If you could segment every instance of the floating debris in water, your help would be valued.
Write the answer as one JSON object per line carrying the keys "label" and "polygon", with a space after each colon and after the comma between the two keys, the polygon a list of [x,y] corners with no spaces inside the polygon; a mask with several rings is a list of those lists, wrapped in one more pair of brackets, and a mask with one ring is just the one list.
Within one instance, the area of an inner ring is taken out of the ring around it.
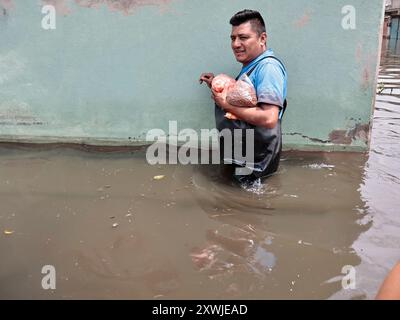
{"label": "floating debris in water", "polygon": [[320,164],[312,164],[304,166],[302,167],[307,167],[312,169],[316,169],[317,170],[326,168],[330,170],[335,167],[334,165],[330,165],[322,163]]}
{"label": "floating debris in water", "polygon": [[254,233],[255,232],[256,232],[255,228],[250,224],[249,224],[244,227],[246,227],[251,231]]}
{"label": "floating debris in water", "polygon": [[4,230],[4,234],[6,235],[10,235],[14,233],[16,231],[10,230]]}
{"label": "floating debris in water", "polygon": [[384,82],[379,82],[377,88],[377,94],[381,94],[384,90],[385,89],[385,85]]}
{"label": "floating debris in water", "polygon": [[[231,213],[233,214],[219,214],[209,216],[212,218],[222,217],[229,216],[235,216],[235,214]],[[218,209],[213,209],[216,210]]]}
{"label": "floating debris in water", "polygon": [[329,284],[341,281],[343,280],[343,276],[341,274],[340,276],[336,276],[327,280],[322,283],[323,284]]}
{"label": "floating debris in water", "polygon": [[168,205],[165,206],[169,207],[172,206],[176,204],[177,203],[173,201],[166,204]]}
{"label": "floating debris in water", "polygon": [[293,198],[298,198],[299,196],[298,195],[290,194],[286,194],[283,196],[287,196]]}
{"label": "floating debris in water", "polygon": [[299,239],[298,244],[308,245],[306,246],[310,246],[313,244],[308,242],[307,242],[300,240]]}
{"label": "floating debris in water", "polygon": [[111,226],[114,228],[118,227],[120,225],[117,223],[115,223]]}
{"label": "floating debris in water", "polygon": [[164,175],[157,175],[152,178],[155,180],[160,180],[164,178],[166,176]]}

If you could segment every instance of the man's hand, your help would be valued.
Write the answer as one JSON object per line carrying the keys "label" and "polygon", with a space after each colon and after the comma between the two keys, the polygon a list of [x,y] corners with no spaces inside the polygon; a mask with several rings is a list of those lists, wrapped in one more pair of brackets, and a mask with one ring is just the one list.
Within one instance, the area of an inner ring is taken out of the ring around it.
{"label": "man's hand", "polygon": [[213,73],[202,73],[199,80],[200,84],[203,84],[201,83],[206,82],[206,83],[210,89],[211,87],[211,86],[212,81],[214,78],[215,77]]}
{"label": "man's hand", "polygon": [[225,110],[228,104],[226,100],[227,94],[227,88],[223,88],[225,89],[221,92],[217,92],[211,88],[212,92],[211,98],[215,101],[216,105]]}

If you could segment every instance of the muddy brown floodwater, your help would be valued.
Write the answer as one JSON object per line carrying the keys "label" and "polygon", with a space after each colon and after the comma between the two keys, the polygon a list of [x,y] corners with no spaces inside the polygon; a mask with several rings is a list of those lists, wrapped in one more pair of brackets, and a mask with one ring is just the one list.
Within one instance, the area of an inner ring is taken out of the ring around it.
{"label": "muddy brown floodwater", "polygon": [[[145,150],[130,152],[89,152],[63,147],[52,148],[3,145],[0,149],[0,256],[0,299],[90,298],[121,299],[172,299],[177,298],[206,299],[372,299],[388,271],[400,257],[400,218],[399,214],[400,184],[400,57],[393,44],[385,43],[379,81],[386,85],[377,98],[370,153],[319,153],[285,152],[279,172],[263,185],[251,190],[240,189],[221,179],[215,167],[174,165],[150,166],[145,159]],[[42,289],[42,268],[50,264],[56,269],[56,290]],[[342,289],[343,266],[354,266],[355,287]]]}

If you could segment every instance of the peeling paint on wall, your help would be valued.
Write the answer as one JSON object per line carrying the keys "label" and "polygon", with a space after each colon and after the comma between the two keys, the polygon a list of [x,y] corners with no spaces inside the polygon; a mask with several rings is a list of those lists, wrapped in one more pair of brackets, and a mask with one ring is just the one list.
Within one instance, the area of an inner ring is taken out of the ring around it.
{"label": "peeling paint on wall", "polygon": [[[165,10],[165,6],[173,0],[74,0],[75,4],[81,7],[88,8],[98,8],[105,4],[111,11],[119,11],[126,15],[132,14],[138,7],[147,6],[159,6]],[[56,9],[57,13],[63,15],[67,15],[71,13],[70,5],[73,0],[41,0],[45,4],[53,5]]]}

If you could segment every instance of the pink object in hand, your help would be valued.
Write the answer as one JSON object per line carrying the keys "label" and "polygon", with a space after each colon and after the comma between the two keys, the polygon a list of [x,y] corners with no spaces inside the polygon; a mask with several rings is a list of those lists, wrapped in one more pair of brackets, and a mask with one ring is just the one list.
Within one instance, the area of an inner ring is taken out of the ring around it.
{"label": "pink object in hand", "polygon": [[220,93],[227,89],[227,102],[232,105],[240,107],[255,107],[257,103],[256,93],[253,86],[247,82],[242,80],[235,81],[234,79],[224,74],[220,74],[213,79],[212,84],[212,88],[215,92]]}
{"label": "pink object in hand", "polygon": [[[227,89],[227,94],[226,99],[229,104],[239,107],[255,107],[257,104],[257,98],[255,90],[253,86],[247,76],[245,76],[246,81],[242,80],[235,81],[234,79],[224,74],[220,74],[213,79],[212,84],[212,88],[215,92],[220,93]],[[234,114],[227,112],[225,117],[232,120],[237,120],[238,118]]]}
{"label": "pink object in hand", "polygon": [[227,88],[234,86],[236,82],[234,79],[224,74],[220,74],[215,77],[214,78],[212,82],[212,89],[216,92],[220,93],[223,92],[224,89]]}

